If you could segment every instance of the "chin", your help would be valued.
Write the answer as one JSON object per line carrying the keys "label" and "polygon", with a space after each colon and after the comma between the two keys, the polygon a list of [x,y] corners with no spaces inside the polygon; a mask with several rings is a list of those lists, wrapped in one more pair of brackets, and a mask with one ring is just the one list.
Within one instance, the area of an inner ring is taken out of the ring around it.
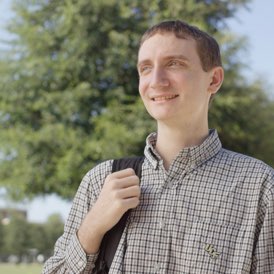
{"label": "chin", "polygon": [[161,122],[166,122],[172,120],[174,120],[174,118],[177,119],[176,116],[175,118],[173,114],[172,116],[169,112],[169,114],[165,113],[153,113],[149,112],[150,116],[155,120]]}

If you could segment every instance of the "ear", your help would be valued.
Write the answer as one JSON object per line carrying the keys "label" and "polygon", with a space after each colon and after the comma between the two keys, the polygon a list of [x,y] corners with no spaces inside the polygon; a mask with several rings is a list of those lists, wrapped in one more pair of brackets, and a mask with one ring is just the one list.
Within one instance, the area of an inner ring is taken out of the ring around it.
{"label": "ear", "polygon": [[222,67],[218,66],[219,67],[215,67],[211,70],[210,75],[211,75],[210,82],[208,89],[209,93],[211,93],[211,95],[214,95],[218,91],[222,84],[224,79],[224,71]]}

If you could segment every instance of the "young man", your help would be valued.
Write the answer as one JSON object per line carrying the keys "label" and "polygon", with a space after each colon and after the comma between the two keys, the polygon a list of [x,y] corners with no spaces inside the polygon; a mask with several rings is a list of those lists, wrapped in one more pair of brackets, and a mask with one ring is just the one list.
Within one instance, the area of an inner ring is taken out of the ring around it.
{"label": "young man", "polygon": [[125,169],[111,174],[112,161],[107,161],[95,167],[84,178],[75,197],[72,208],[65,226],[64,234],[56,243],[54,255],[45,264],[43,273],[92,273],[102,239],[106,232],[114,226],[128,209],[132,210],[109,272],[111,273],[274,273],[274,172],[272,168],[255,159],[223,149],[216,131],[208,129],[208,109],[211,98],[219,90],[224,76],[218,44],[212,37],[196,28],[180,21],[167,21],[154,26],[145,33],[141,41],[138,57],[139,92],[147,110],[157,123],[157,132],[148,136],[144,153],[145,159],[142,168],[141,183],[132,169]]}

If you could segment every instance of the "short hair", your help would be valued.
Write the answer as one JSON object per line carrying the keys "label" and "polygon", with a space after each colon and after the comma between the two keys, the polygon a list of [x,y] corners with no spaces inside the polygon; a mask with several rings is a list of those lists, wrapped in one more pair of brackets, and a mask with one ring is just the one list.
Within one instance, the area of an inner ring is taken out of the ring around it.
{"label": "short hair", "polygon": [[203,31],[198,28],[180,20],[173,20],[169,21],[164,21],[160,23],[153,26],[146,31],[141,38],[139,49],[140,49],[143,43],[148,39],[158,33],[162,34],[165,33],[173,33],[177,38],[186,39],[191,38],[195,40],[196,42],[198,56],[199,56],[203,70],[208,71],[217,66],[222,66],[222,64],[219,45],[215,39],[207,33]]}

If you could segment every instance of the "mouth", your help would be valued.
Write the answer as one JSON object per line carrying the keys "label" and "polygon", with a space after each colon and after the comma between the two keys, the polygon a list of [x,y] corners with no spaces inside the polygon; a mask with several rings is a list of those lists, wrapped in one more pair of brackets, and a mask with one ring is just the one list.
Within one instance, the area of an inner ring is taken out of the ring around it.
{"label": "mouth", "polygon": [[178,97],[180,95],[174,94],[176,95],[170,95],[162,96],[152,97],[152,100],[156,102],[160,102],[169,101]]}

